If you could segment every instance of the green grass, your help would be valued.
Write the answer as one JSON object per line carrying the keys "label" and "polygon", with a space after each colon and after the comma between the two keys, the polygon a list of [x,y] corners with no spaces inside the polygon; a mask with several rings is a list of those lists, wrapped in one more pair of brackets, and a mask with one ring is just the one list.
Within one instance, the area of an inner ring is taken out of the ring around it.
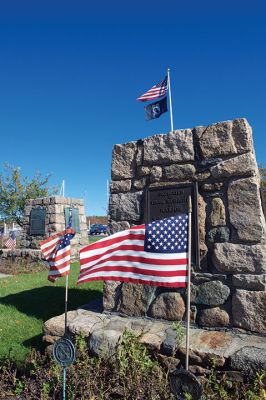
{"label": "green grass", "polygon": [[[0,358],[7,356],[11,357],[19,361],[23,360],[32,347],[42,349],[42,330],[43,322],[54,316],[64,313],[65,283],[65,278],[60,278],[54,283],[50,283],[47,278],[47,271],[30,274],[22,274],[9,277],[4,279],[0,279]],[[102,297],[102,282],[96,282],[86,283],[79,285],[76,284],[79,271],[79,266],[77,262],[71,265],[71,273],[69,276],[69,288],[68,309],[72,310],[82,305],[88,303],[91,299]]]}

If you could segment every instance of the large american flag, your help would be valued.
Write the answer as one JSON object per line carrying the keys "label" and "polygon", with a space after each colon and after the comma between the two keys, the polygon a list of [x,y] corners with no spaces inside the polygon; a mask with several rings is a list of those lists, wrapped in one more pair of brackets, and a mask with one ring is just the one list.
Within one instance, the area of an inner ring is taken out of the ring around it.
{"label": "large american flag", "polygon": [[14,231],[10,231],[9,237],[5,243],[6,248],[12,249],[16,248],[16,235]]}
{"label": "large american flag", "polygon": [[84,248],[80,251],[80,264],[81,268],[78,280],[79,284],[85,282],[96,280],[107,280],[131,282],[158,286],[175,287],[185,287],[187,279],[187,270],[188,256],[187,252],[188,234],[188,215],[183,213],[175,216],[161,220],[133,227],[129,229],[115,234],[90,245]]}
{"label": "large american flag", "polygon": [[167,75],[162,82],[156,85],[155,85],[149,90],[139,97],[136,99],[139,101],[145,101],[150,100],[161,97],[165,95],[168,88],[168,80]]}
{"label": "large american flag", "polygon": [[70,227],[65,230],[58,233],[39,243],[42,252],[45,259],[48,263],[50,268],[48,275],[48,281],[55,282],[56,278],[64,276],[70,273],[71,252],[70,245],[70,240],[75,236],[75,231]]}

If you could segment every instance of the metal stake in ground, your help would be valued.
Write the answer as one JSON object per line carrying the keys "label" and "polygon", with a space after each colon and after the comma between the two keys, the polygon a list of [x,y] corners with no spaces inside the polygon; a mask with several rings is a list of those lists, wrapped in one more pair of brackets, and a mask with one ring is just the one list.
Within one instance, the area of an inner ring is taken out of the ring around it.
{"label": "metal stake in ground", "polygon": [[188,254],[187,275],[187,302],[186,323],[186,358],[185,367],[188,372],[189,364],[189,350],[190,318],[190,302],[191,280],[191,223],[192,207],[191,196],[189,196],[188,199]]}

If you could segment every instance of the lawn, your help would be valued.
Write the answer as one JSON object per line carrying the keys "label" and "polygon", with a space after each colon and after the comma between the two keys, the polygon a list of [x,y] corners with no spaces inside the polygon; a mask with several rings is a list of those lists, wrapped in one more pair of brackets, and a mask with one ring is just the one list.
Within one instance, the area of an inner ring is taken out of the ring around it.
{"label": "lawn", "polygon": [[[4,279],[0,279],[0,358],[6,356],[10,356],[17,360],[22,361],[33,346],[42,349],[42,330],[43,322],[54,316],[64,313],[65,278],[60,278],[54,283],[50,283],[47,278],[47,271],[35,273],[15,275]],[[102,282],[96,282],[86,283],[79,285],[76,284],[79,271],[79,264],[75,263],[71,265],[71,273],[69,277],[69,290],[68,309],[71,310],[75,309],[79,306],[87,303],[91,300],[102,296]]]}

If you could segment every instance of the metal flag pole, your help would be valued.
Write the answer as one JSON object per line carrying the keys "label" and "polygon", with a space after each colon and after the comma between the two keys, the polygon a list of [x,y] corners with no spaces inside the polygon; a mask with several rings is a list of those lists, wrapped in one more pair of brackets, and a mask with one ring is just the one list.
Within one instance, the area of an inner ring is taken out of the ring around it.
{"label": "metal flag pole", "polygon": [[173,121],[172,104],[171,92],[170,75],[170,68],[167,69],[168,85],[168,93],[169,99],[170,111],[170,115],[171,131],[175,130],[173,128]]}
{"label": "metal flag pole", "polygon": [[189,343],[190,315],[190,294],[191,286],[190,288],[191,280],[191,221],[192,207],[191,196],[189,196],[188,199],[188,251],[187,280],[187,303],[186,324],[186,355],[185,368],[188,372],[189,364]]}

